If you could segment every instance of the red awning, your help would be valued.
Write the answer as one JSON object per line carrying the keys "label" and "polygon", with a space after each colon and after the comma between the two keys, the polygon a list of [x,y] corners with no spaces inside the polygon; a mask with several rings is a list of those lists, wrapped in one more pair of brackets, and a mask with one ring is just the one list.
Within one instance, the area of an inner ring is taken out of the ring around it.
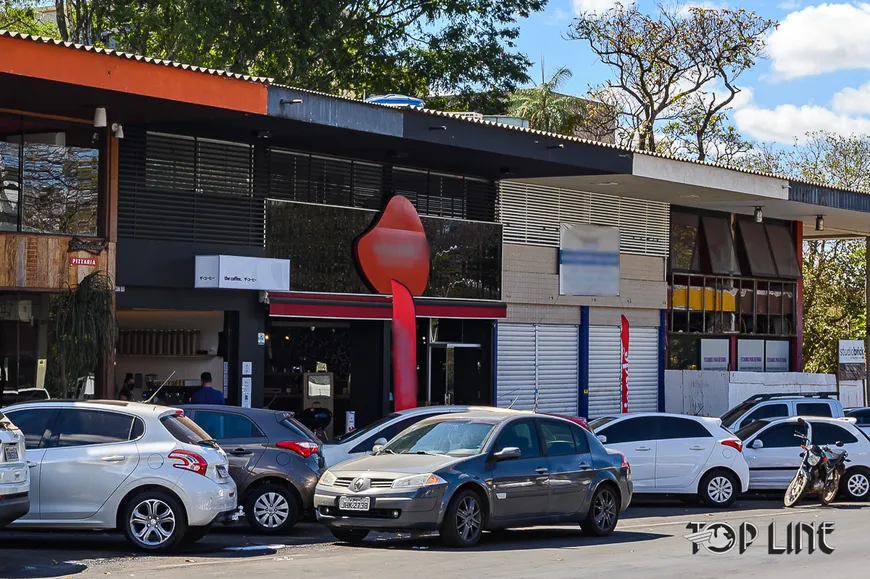
{"label": "red awning", "polygon": [[[391,302],[389,296],[375,295],[350,295],[318,294],[298,292],[269,292],[269,316],[280,317],[373,320],[389,320],[391,316]],[[417,317],[432,318],[477,319],[504,319],[506,315],[506,304],[499,302],[464,300],[453,300],[441,298],[418,298],[415,301]]]}

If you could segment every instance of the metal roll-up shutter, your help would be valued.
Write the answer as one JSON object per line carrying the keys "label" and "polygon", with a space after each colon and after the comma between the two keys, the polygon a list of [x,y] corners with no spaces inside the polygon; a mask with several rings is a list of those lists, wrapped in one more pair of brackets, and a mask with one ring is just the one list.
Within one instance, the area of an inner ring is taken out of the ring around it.
{"label": "metal roll-up shutter", "polygon": [[659,362],[658,349],[658,328],[630,328],[628,390],[629,412],[658,412],[658,366]]}
{"label": "metal roll-up shutter", "polygon": [[577,326],[555,325],[539,325],[537,338],[538,360],[538,382],[539,388],[537,412],[576,416],[578,411],[578,393],[579,389],[578,370],[579,331]]}
{"label": "metal roll-up shutter", "polygon": [[497,333],[497,407],[508,408],[513,402],[513,408],[519,410],[531,410],[534,405],[535,379],[535,326],[530,324],[511,324],[499,323]]}
{"label": "metal roll-up shutter", "polygon": [[589,336],[589,364],[588,377],[589,399],[589,418],[617,415],[621,413],[621,358],[620,331],[619,327],[591,326]]}

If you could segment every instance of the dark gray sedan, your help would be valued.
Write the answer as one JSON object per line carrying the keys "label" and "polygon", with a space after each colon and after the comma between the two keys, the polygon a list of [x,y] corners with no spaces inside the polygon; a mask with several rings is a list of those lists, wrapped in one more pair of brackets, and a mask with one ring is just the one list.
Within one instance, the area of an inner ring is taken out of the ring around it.
{"label": "dark gray sedan", "polygon": [[230,474],[239,489],[239,504],[243,506],[246,519],[253,530],[265,534],[280,534],[289,530],[312,505],[313,490],[325,466],[319,442],[313,433],[293,418],[288,412],[263,409],[253,409],[219,405],[184,405],[179,408],[215,439],[228,456]]}
{"label": "dark gray sedan", "polygon": [[371,455],[344,462],[326,471],[316,487],[314,503],[318,519],[327,525],[337,540],[360,543],[371,531],[439,531],[444,543],[467,548],[479,542],[483,530],[577,521],[588,535],[605,536],[614,532],[620,513],[629,506],[632,495],[630,468],[621,454],[607,450],[590,433],[568,420],[525,413],[471,412],[434,417],[418,422]]}

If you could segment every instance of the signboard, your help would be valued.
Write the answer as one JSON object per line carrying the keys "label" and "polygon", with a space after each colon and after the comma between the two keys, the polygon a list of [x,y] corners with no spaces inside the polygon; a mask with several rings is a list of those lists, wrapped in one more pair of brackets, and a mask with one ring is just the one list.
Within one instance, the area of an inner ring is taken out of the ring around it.
{"label": "signboard", "polygon": [[865,343],[860,340],[840,340],[838,351],[838,376],[840,381],[859,380],[864,380],[866,377],[865,354]]}
{"label": "signboard", "polygon": [[620,234],[618,228],[564,223],[561,226],[559,264],[560,295],[585,296],[618,296],[620,275]]}
{"label": "signboard", "polygon": [[729,340],[725,339],[701,339],[701,370],[708,371],[728,371],[729,367]]}
{"label": "signboard", "polygon": [[738,340],[737,353],[738,357],[737,366],[737,371],[756,372],[763,372],[765,368],[765,342],[761,340],[748,340],[742,339]]}
{"label": "signboard", "polygon": [[89,266],[93,267],[97,266],[97,258],[93,257],[80,257],[70,256],[69,261],[70,265],[77,266]]}
{"label": "signboard", "polygon": [[252,377],[242,377],[241,407],[246,408],[251,408],[252,384]]}
{"label": "signboard", "polygon": [[239,289],[248,290],[277,291],[289,291],[290,265],[290,260],[253,257],[218,255],[214,256],[195,256],[195,280],[194,287],[201,288]]}
{"label": "signboard", "polygon": [[248,376],[252,375],[252,362],[247,361],[243,361],[245,362],[242,362],[242,375],[244,376]]}
{"label": "signboard", "polygon": [[790,345],[788,341],[766,341],[765,346],[766,353],[765,370],[768,372],[790,372]]}

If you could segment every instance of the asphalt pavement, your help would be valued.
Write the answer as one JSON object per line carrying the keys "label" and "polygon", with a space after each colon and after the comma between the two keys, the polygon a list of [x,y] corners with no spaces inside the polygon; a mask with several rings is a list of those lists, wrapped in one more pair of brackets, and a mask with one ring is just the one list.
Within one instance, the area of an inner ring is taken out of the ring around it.
{"label": "asphalt pavement", "polygon": [[[809,569],[845,577],[866,575],[866,538],[870,525],[870,504],[836,503],[826,509],[811,501],[794,509],[783,509],[780,500],[752,498],[739,501],[733,508],[724,511],[672,501],[637,501],[624,515],[613,537],[598,539],[586,538],[575,525],[540,527],[486,534],[478,547],[467,550],[443,549],[435,537],[414,537],[380,534],[359,547],[336,543],[328,532],[316,523],[300,523],[289,536],[267,537],[247,534],[244,527],[217,529],[193,547],[170,555],[156,556],[134,553],[121,536],[107,533],[28,533],[0,530],[0,577],[14,579],[41,577],[143,577],[158,579],[188,578],[191,572],[217,578],[311,576],[352,577],[377,575],[378,579],[396,579],[431,570],[454,577],[534,578],[577,577],[608,572],[614,577],[669,578],[692,575],[693,579],[743,576],[792,577]],[[829,555],[818,542],[810,555],[809,534],[803,534],[802,553],[771,554],[770,523],[775,523],[773,542],[776,551],[787,549],[787,523],[812,523],[817,531],[825,523],[834,523],[826,534],[826,545],[834,550]],[[702,523],[709,532],[694,555],[692,542],[684,537],[699,527]],[[754,536],[754,541],[740,554],[740,539],[747,541]],[[735,546],[723,555],[711,551],[727,549],[732,539]],[[724,527],[712,523],[724,523],[734,530],[732,534]]]}

